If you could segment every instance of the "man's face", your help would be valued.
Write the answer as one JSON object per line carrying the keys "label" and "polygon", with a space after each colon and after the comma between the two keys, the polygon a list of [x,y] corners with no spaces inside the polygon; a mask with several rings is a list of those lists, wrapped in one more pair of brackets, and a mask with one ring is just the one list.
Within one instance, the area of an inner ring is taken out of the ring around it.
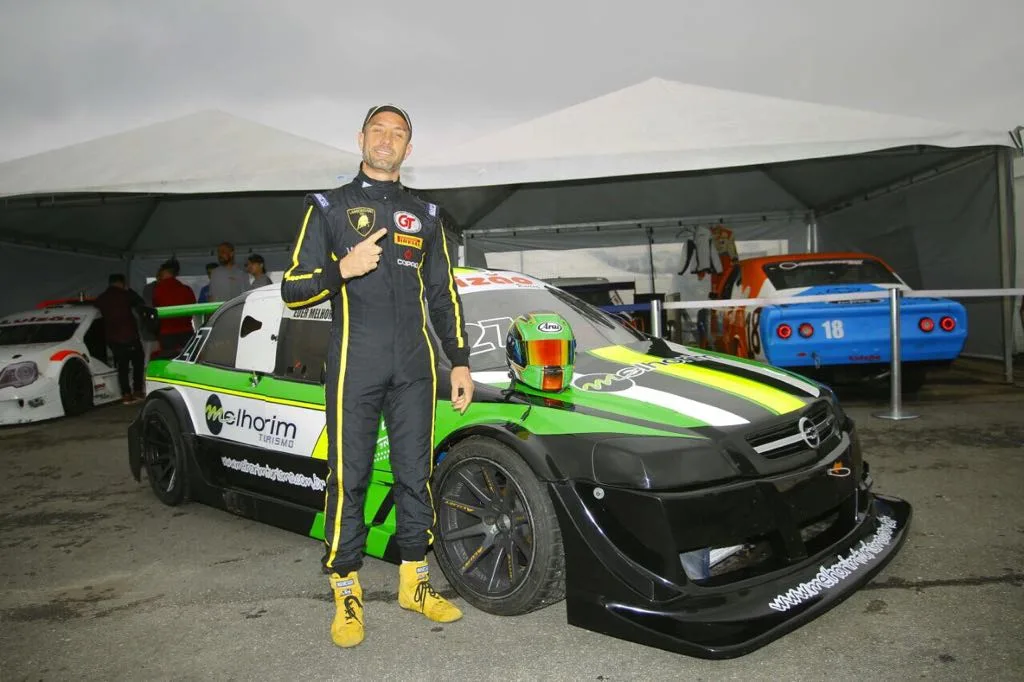
{"label": "man's face", "polygon": [[394,112],[384,111],[372,117],[358,137],[359,145],[363,154],[363,160],[369,168],[388,173],[395,173],[411,152],[410,133],[404,119]]}
{"label": "man's face", "polygon": [[222,265],[230,264],[233,260],[234,253],[232,248],[223,245],[219,246],[217,251],[218,257],[218,262]]}

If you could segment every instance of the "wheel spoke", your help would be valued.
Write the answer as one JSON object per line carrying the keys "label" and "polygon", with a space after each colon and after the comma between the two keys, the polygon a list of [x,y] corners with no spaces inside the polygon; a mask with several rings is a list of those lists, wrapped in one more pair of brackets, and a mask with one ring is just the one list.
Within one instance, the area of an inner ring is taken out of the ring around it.
{"label": "wheel spoke", "polygon": [[522,575],[523,570],[518,561],[514,549],[515,534],[506,541],[508,548],[507,554],[510,580],[511,585],[517,585]]}
{"label": "wheel spoke", "polygon": [[513,531],[511,534],[511,543],[514,547],[519,549],[527,559],[530,557],[531,549],[531,543],[525,538],[521,537],[519,533]]}
{"label": "wheel spoke", "polygon": [[493,470],[489,467],[482,465],[480,467],[481,474],[487,487],[496,499],[497,498],[502,497],[495,482],[494,481],[492,476]]}
{"label": "wheel spoke", "polygon": [[483,517],[484,511],[481,507],[476,507],[448,497],[442,498],[442,503],[452,508],[482,519]]}
{"label": "wheel spoke", "polygon": [[468,475],[465,470],[461,470],[458,472],[460,477],[475,496],[482,502],[489,505],[493,500],[485,494]]}
{"label": "wheel spoke", "polygon": [[495,553],[494,564],[488,584],[488,592],[496,592],[502,572],[502,569],[506,566],[503,560],[507,554],[505,547],[499,545]]}
{"label": "wheel spoke", "polygon": [[495,546],[493,535],[487,534],[482,544],[474,551],[463,565],[461,569],[463,573],[468,573],[479,562],[481,558],[488,554],[491,549]]}
{"label": "wheel spoke", "polygon": [[452,542],[461,540],[466,538],[486,535],[488,531],[488,527],[481,522],[474,525],[444,534],[443,539],[447,542]]}

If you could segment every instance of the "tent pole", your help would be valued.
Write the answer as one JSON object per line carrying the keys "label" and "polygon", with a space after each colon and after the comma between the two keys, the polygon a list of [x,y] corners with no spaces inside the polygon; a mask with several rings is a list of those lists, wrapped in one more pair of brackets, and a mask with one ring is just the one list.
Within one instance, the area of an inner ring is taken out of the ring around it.
{"label": "tent pole", "polygon": [[655,269],[653,255],[653,228],[648,226],[647,231],[648,237],[649,257],[650,271],[651,291],[652,297],[656,293],[655,278]]}
{"label": "tent pole", "polygon": [[[997,168],[1000,271],[1000,288],[1011,288],[1015,285],[1013,279],[1014,237],[1012,229],[1014,208],[1012,203],[1011,188],[1011,172],[1012,157],[1009,149],[997,149],[995,155]],[[1013,332],[1014,328],[1013,311],[1014,297],[1002,296],[1002,322],[1004,367],[1006,383],[1012,384],[1014,379],[1013,364]]]}

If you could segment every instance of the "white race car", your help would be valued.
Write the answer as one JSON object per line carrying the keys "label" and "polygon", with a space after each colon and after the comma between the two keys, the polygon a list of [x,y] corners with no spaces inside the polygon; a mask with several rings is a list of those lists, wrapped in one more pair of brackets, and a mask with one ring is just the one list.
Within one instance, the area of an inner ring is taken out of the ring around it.
{"label": "white race car", "polygon": [[90,304],[85,302],[60,304],[0,318],[0,426],[81,414],[96,405],[112,402],[122,398],[111,353],[105,341],[105,333],[100,311]]}

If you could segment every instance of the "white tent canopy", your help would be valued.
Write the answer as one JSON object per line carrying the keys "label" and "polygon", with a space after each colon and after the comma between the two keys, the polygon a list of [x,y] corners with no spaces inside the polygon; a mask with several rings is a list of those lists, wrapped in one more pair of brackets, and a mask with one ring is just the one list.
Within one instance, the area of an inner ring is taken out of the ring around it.
{"label": "white tent canopy", "polygon": [[217,111],[204,111],[184,117],[0,164],[0,196],[51,195],[74,193],[137,193],[204,194],[234,192],[274,192],[332,186],[349,178],[360,160],[357,155]]}
{"label": "white tent canopy", "polygon": [[755,166],[801,160],[854,155],[873,151],[918,145],[952,148],[1011,144],[1008,132],[965,130],[943,123],[689,85],[655,78],[550,114],[417,161],[405,175],[411,186],[426,188],[449,188],[561,181]]}
{"label": "white tent canopy", "polygon": [[[1000,254],[1008,242],[998,204],[998,186],[1013,138],[1005,131],[966,130],[936,122],[744,94],[653,79],[450,149],[412,156],[402,181],[438,201],[446,209],[474,252],[673,241],[682,225],[723,220],[737,228],[789,239],[794,250],[804,250],[808,224],[818,223],[821,247],[837,244],[880,251],[898,266],[918,270],[922,286],[998,286],[1007,276],[1000,269]],[[198,275],[217,242],[226,239],[245,249],[275,250],[270,267],[294,237],[301,193],[345,183],[359,167],[356,155],[226,115],[207,112],[0,165],[0,243],[63,249],[132,261],[148,275],[153,261],[176,253]],[[991,267],[973,268],[956,260],[965,251]],[[17,271],[7,289],[25,289]],[[33,259],[16,255],[10,259],[29,269]],[[101,262],[96,272],[106,272],[112,264]],[[857,206],[886,207],[880,213]]]}

